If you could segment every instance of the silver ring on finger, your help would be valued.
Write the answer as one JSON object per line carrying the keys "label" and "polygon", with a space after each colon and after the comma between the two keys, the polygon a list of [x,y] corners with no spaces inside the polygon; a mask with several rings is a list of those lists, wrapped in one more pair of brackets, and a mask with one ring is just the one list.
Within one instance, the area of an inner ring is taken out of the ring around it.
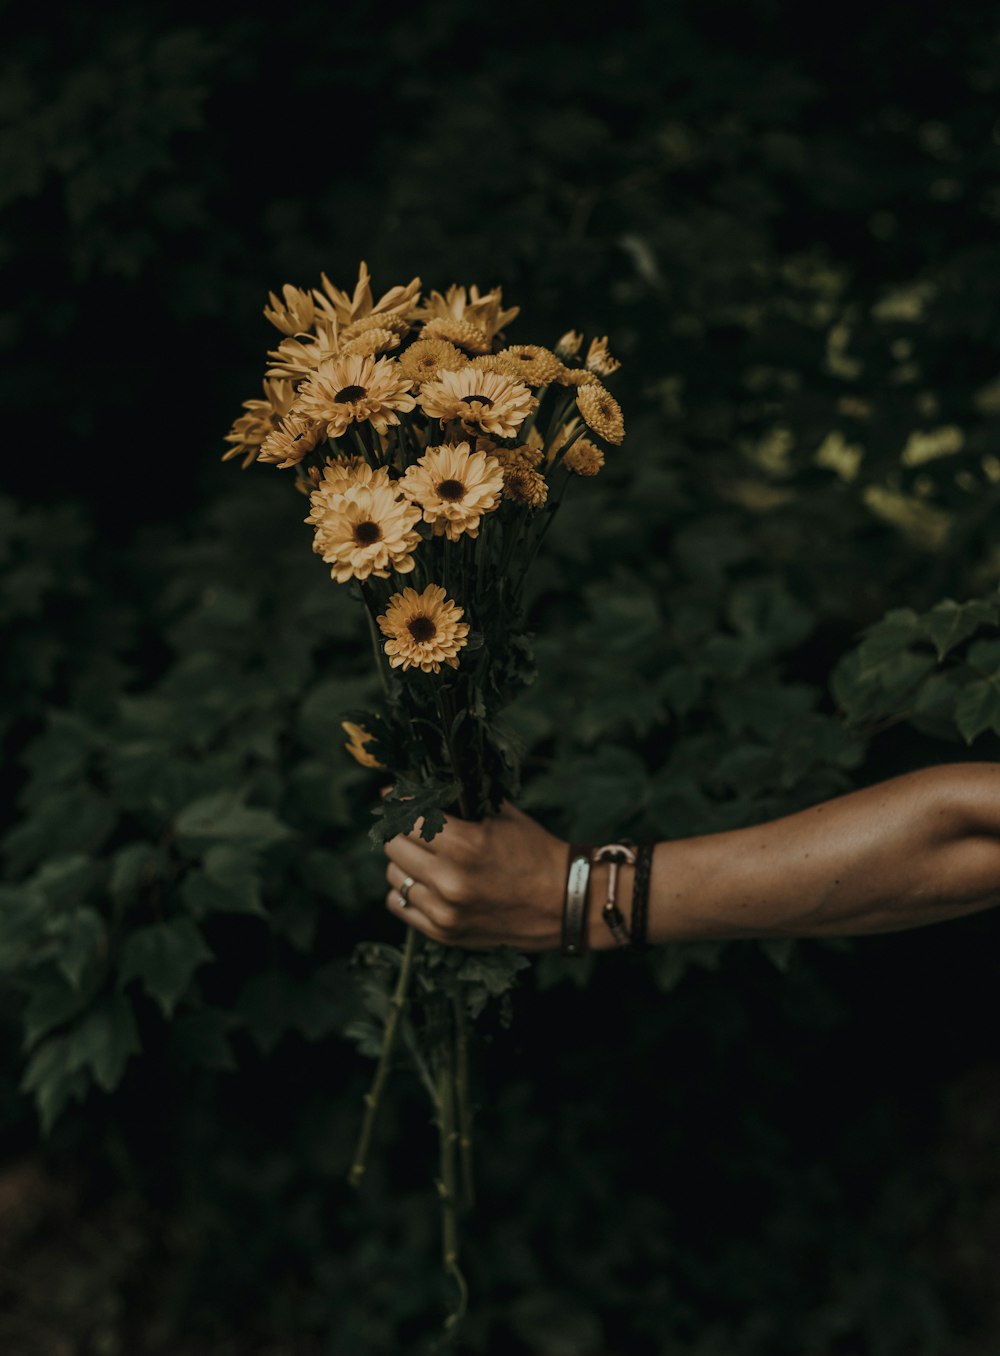
{"label": "silver ring on finger", "polygon": [[400,896],[401,906],[405,908],[408,904],[408,899],[409,891],[415,883],[414,877],[407,876],[397,889]]}

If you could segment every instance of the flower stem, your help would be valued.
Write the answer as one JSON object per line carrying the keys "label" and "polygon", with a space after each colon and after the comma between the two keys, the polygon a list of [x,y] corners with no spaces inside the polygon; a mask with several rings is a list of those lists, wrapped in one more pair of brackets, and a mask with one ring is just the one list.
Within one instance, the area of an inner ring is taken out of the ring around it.
{"label": "flower stem", "polygon": [[475,1203],[475,1189],[473,1165],[472,1110],[469,1099],[469,1057],[465,1013],[460,994],[452,994],[455,1038],[455,1093],[457,1105],[457,1122],[461,1172],[463,1205],[468,1209]]}
{"label": "flower stem", "polygon": [[464,1316],[467,1305],[467,1286],[459,1265],[457,1209],[457,1185],[455,1151],[458,1136],[455,1123],[454,1088],[454,1048],[452,1040],[447,1040],[448,1057],[441,1061],[438,1074],[438,1115],[441,1175],[438,1184],[442,1215],[442,1262],[445,1271],[455,1283],[458,1293],[456,1305],[445,1321],[445,1332],[453,1334]]}
{"label": "flower stem", "polygon": [[387,1016],[379,1058],[372,1084],[363,1100],[365,1109],[352,1164],[348,1177],[349,1184],[357,1188],[365,1171],[375,1119],[383,1088],[388,1074],[400,1017],[407,1001],[408,991],[419,934],[415,928],[408,927],[399,973]]}
{"label": "flower stem", "polygon": [[375,619],[375,609],[372,602],[365,581],[359,581],[366,612],[375,663],[380,679],[384,696],[388,699],[390,695],[390,688],[385,666],[384,655]]}

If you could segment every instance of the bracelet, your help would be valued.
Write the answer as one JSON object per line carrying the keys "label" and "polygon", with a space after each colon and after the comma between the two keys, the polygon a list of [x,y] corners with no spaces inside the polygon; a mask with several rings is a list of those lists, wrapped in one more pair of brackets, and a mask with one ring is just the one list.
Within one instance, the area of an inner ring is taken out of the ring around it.
{"label": "bracelet", "polygon": [[636,852],[630,845],[623,843],[613,843],[594,849],[592,860],[595,864],[601,862],[609,862],[608,889],[607,898],[602,910],[602,917],[611,931],[617,946],[629,946],[630,935],[623,915],[617,904],[617,879],[619,867],[622,863],[634,865],[636,860]]}
{"label": "bracelet", "polygon": [[591,869],[591,849],[587,845],[571,844],[569,850],[568,868],[563,912],[561,953],[568,957],[581,957],[586,949],[586,929]]}
{"label": "bracelet", "polygon": [[648,907],[653,850],[654,844],[644,844],[637,847],[632,901],[631,924],[631,943],[634,948],[641,949],[648,945]]}

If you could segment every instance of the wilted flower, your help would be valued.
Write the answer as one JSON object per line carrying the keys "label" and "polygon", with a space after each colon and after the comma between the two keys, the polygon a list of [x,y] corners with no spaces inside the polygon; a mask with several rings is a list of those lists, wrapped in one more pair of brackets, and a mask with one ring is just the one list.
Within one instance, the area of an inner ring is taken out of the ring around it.
{"label": "wilted flower", "polygon": [[373,754],[369,753],[364,745],[376,738],[362,726],[345,719],[341,724],[342,728],[349,737],[349,742],[343,746],[349,754],[362,766],[372,769],[384,769],[385,765],[376,759]]}
{"label": "wilted flower", "polygon": [[257,457],[258,461],[275,464],[280,468],[287,468],[298,464],[316,447],[326,434],[326,425],[321,421],[304,418],[292,412],[263,440]]}
{"label": "wilted flower", "polygon": [[265,396],[263,400],[255,399],[242,402],[245,413],[236,419],[224,440],[234,445],[223,454],[223,461],[242,455],[244,469],[254,461],[262,444],[292,407],[295,397],[295,391],[290,381],[265,378],[263,385]]}
{"label": "wilted flower", "polygon": [[611,375],[621,367],[621,363],[611,355],[608,349],[608,342],[606,336],[591,341],[585,362],[586,369],[602,376]]}
{"label": "wilted flower", "polygon": [[287,337],[307,331],[313,326],[315,315],[315,305],[311,294],[289,284],[284,284],[281,299],[273,292],[269,292],[269,306],[264,308],[264,316]]}

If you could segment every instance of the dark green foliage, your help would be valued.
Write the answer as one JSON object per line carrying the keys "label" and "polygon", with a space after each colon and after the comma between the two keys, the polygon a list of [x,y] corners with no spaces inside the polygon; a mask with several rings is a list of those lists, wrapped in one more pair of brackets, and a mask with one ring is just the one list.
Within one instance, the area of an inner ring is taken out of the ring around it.
{"label": "dark green foliage", "polygon": [[[351,280],[362,256],[384,288],[420,272],[427,286],[499,282],[524,312],[510,338],[555,338],[570,325],[610,337],[629,436],[594,483],[574,483],[533,569],[527,597],[537,680],[512,703],[493,750],[505,767],[525,758],[521,804],[562,835],[678,837],[757,822],[921,764],[998,756],[1000,635],[995,538],[1000,430],[994,14],[972,3],[923,19],[910,7],[875,7],[858,27],[788,5],[625,7],[605,24],[515,4],[500,23],[443,0],[382,28],[360,4],[231,21],[154,7],[76,13],[8,37],[0,99],[6,313],[0,324],[9,496],[0,501],[0,732],[4,750],[0,968],[6,1046],[0,1112],[12,1152],[34,1142],[37,1109],[53,1174],[73,1164],[146,1205],[158,1253],[116,1286],[119,1350],[200,1352],[198,1339],[326,1354],[418,1351],[450,1299],[439,1276],[431,1135],[421,1089],[399,1078],[360,1198],[343,1187],[367,1076],[400,960],[398,930],[382,909],[383,861],[373,846],[418,806],[378,796],[385,777],[349,761],[340,724],[379,704],[362,608],[311,555],[302,501],[262,469],[218,465],[222,432],[258,383],[265,290],[284,281]],[[503,987],[475,956],[451,955],[487,1028],[476,1079],[479,1202],[463,1247],[474,1299],[461,1347],[471,1353],[685,1352],[691,1356],[976,1356],[997,1344],[989,1239],[996,1118],[996,922],[983,919],[851,947],[703,944],[587,963],[511,958]],[[512,690],[531,676],[527,650],[510,655]]]}

